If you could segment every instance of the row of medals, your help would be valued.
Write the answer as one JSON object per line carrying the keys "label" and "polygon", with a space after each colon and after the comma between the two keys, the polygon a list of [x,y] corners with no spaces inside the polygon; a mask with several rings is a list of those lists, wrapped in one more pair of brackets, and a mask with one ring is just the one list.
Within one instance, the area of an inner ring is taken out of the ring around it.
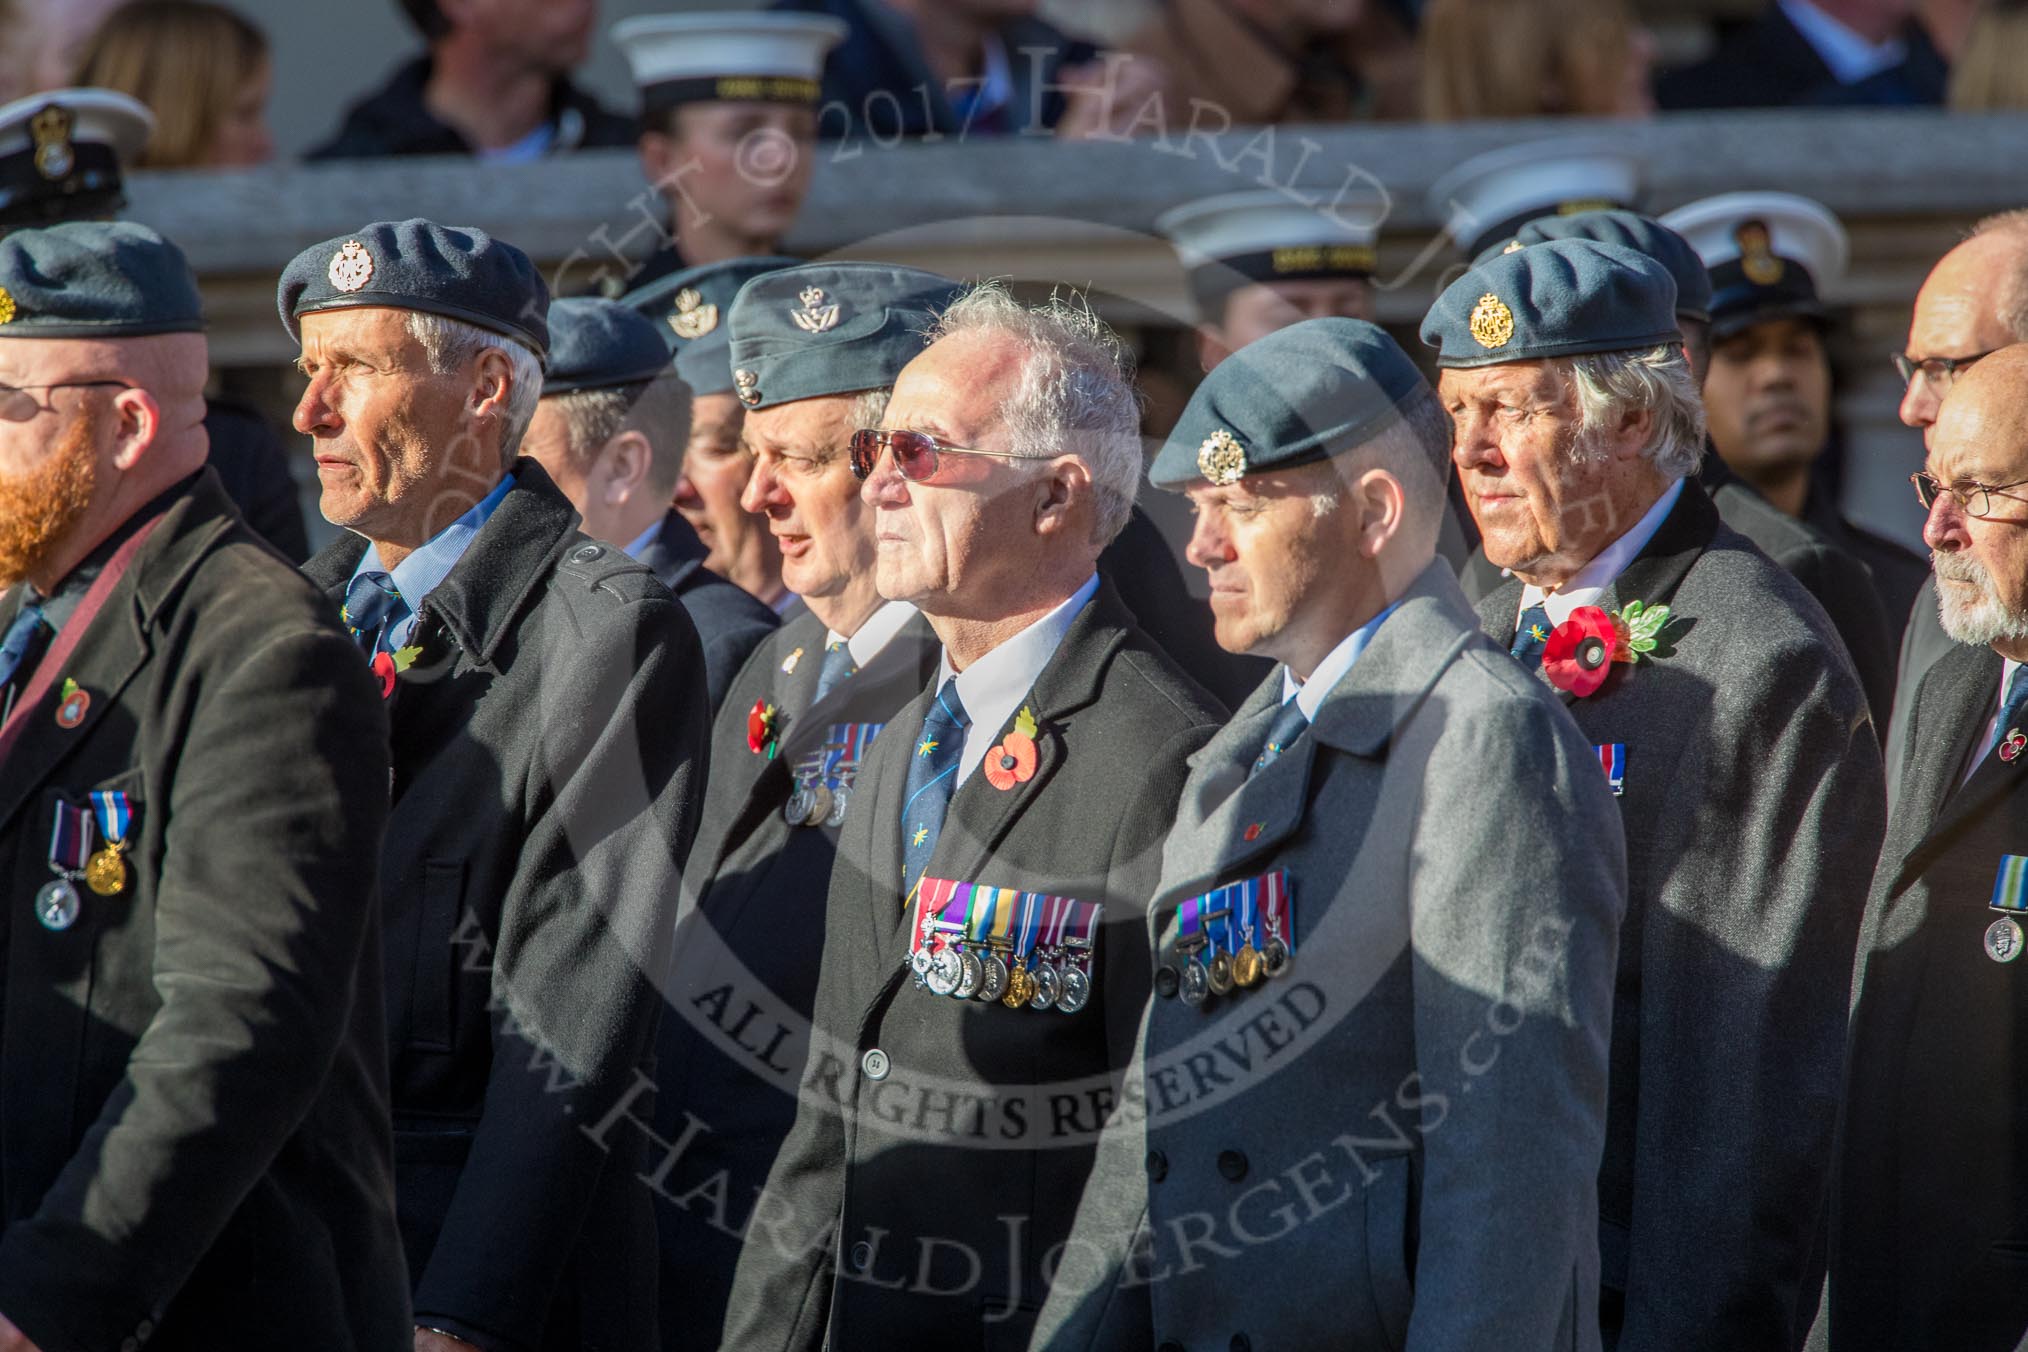
{"label": "row of medals", "polygon": [[[1250,935],[1233,956],[1215,950],[1207,962],[1198,955],[1210,944],[1208,936],[1201,933],[1178,942],[1176,951],[1187,958],[1176,979],[1181,998],[1190,1005],[1201,1005],[1210,994],[1226,995],[1236,988],[1252,988],[1267,978],[1281,977],[1290,967],[1291,955],[1279,934],[1271,934],[1263,948],[1255,948]],[[1210,912],[1202,917],[1204,924],[1229,916],[1229,910]]]}
{"label": "row of medals", "polygon": [[836,829],[842,826],[852,791],[852,783],[856,767],[848,763],[838,766],[835,787],[828,786],[816,777],[796,778],[794,786],[782,809],[784,820],[792,826],[814,827],[821,825]]}
{"label": "row of medals", "polygon": [[1089,941],[1068,941],[1064,946],[1036,950],[1032,967],[1010,964],[1002,955],[1002,945],[947,944],[933,954],[926,949],[915,949],[909,960],[918,984],[938,995],[990,1003],[997,1000],[1008,1008],[1056,1009],[1064,1013],[1076,1013],[1088,1003],[1091,991]]}
{"label": "row of medals", "polygon": [[[59,931],[69,928],[81,914],[81,901],[74,882],[79,874],[59,870],[58,876],[38,891],[35,904],[37,918],[48,930]],[[121,845],[107,845],[93,854],[82,872],[83,880],[93,893],[102,897],[116,896],[127,885],[127,870]]]}

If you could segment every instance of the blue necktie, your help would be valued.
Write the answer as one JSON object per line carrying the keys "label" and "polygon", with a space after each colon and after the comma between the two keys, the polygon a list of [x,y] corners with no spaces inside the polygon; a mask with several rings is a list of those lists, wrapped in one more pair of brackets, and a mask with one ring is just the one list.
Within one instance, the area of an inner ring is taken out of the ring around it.
{"label": "blue necktie", "polygon": [[1288,750],[1307,728],[1310,721],[1300,708],[1298,699],[1292,695],[1282,705],[1269,730],[1266,740],[1252,767],[1252,772],[1257,772],[1272,763]]}
{"label": "blue necktie", "polygon": [[22,667],[45,627],[42,607],[38,600],[28,599],[0,642],[0,687],[8,686]]}
{"label": "blue necktie", "polygon": [[848,645],[844,640],[826,646],[813,702],[821,701],[833,687],[857,672]]}
{"label": "blue necktie", "polygon": [[388,573],[370,570],[358,573],[348,585],[342,616],[354,638],[368,654],[391,649],[389,635],[394,625],[407,616],[408,608]]}
{"label": "blue necktie", "polygon": [[1524,665],[1531,669],[1538,665],[1549,634],[1554,627],[1544,607],[1538,603],[1522,612],[1510,653]]}
{"label": "blue necktie", "polygon": [[926,713],[922,729],[911,752],[901,815],[904,851],[904,898],[912,897],[931,861],[957,781],[969,717],[961,702],[954,677],[946,681]]}
{"label": "blue necktie", "polygon": [[[2007,746],[2009,737],[2019,731],[2028,732],[2028,728],[2022,728],[2024,711],[2028,711],[2028,664],[2016,668],[2010,681],[1995,725],[1991,743],[1983,760],[2001,754]],[[2003,758],[2010,762],[2020,759],[2024,751],[2028,751],[2028,744],[2017,743],[2014,751]]]}

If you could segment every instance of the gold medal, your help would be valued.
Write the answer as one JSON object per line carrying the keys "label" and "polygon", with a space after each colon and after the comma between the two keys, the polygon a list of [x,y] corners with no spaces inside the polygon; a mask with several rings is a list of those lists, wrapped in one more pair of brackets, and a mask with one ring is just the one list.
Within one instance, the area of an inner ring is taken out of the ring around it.
{"label": "gold medal", "polygon": [[1028,1003],[1033,993],[1033,983],[1025,967],[1013,966],[1008,977],[1005,990],[1001,997],[1001,1003],[1010,1008],[1021,1008]]}
{"label": "gold medal", "polygon": [[1233,977],[1241,987],[1253,987],[1263,978],[1261,954],[1249,943],[1241,947],[1233,960]]}
{"label": "gold medal", "polygon": [[127,870],[120,846],[108,845],[90,856],[85,871],[85,880],[92,891],[99,896],[113,896],[124,890],[127,884]]}

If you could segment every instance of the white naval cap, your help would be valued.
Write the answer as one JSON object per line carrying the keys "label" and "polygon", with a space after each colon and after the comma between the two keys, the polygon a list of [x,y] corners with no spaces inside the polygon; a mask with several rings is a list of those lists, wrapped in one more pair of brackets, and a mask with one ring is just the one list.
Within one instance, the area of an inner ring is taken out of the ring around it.
{"label": "white naval cap", "polygon": [[1264,190],[1218,195],[1173,208],[1156,219],[1155,229],[1172,243],[1189,274],[1193,294],[1206,314],[1215,313],[1227,295],[1248,283],[1372,276],[1377,264],[1378,222],[1345,218],[1296,201],[1281,192]]}
{"label": "white naval cap", "polygon": [[610,35],[626,57],[647,109],[662,109],[693,101],[753,101],[817,103],[826,56],[849,32],[846,23],[836,17],[774,12],[727,11],[637,16],[615,23]]}
{"label": "white naval cap", "polygon": [[1604,137],[1554,139],[1511,146],[1473,157],[1441,176],[1428,192],[1427,203],[1432,216],[1449,227],[1455,242],[1466,257],[1475,257],[1495,239],[1512,236],[1524,223],[1545,215],[1638,206],[1642,163],[1637,155]]}
{"label": "white naval cap", "polygon": [[1786,192],[1753,191],[1723,194],[1693,202],[1661,217],[1662,222],[1685,237],[1703,260],[1713,280],[1712,335],[1721,338],[1756,323],[1787,317],[1825,318],[1818,290],[1842,277],[1849,254],[1848,235],[1834,214],[1817,201]]}
{"label": "white naval cap", "polygon": [[142,152],[155,124],[148,107],[124,93],[98,88],[66,88],[31,95],[0,106],[0,224],[9,227],[109,215],[123,207],[122,166]]}

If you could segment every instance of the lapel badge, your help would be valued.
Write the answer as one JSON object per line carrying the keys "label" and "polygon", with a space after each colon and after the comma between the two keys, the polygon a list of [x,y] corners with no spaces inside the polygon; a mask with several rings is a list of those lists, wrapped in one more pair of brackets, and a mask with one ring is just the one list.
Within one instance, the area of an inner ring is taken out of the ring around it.
{"label": "lapel badge", "polygon": [[702,295],[696,288],[684,288],[674,297],[674,310],[668,317],[668,323],[679,338],[693,340],[709,334],[718,326],[719,310],[716,305],[704,303]]}
{"label": "lapel badge", "polygon": [[60,180],[70,174],[75,167],[76,159],[71,139],[74,117],[70,110],[59,105],[50,104],[38,111],[31,120],[30,128],[34,146],[33,162],[38,173],[46,180]]}
{"label": "lapel badge", "polygon": [[1469,318],[1469,330],[1472,337],[1483,347],[1490,350],[1504,347],[1514,335],[1514,316],[1508,306],[1494,294],[1489,293],[1481,296]]}
{"label": "lapel badge", "polygon": [[1247,461],[1244,447],[1232,433],[1220,427],[1201,443],[1198,450],[1197,463],[1201,474],[1213,485],[1222,486],[1234,483],[1244,477],[1247,471]]}
{"label": "lapel badge", "polygon": [[2024,749],[2028,749],[2028,736],[2016,728],[2010,728],[1998,748],[1998,755],[2003,762],[2011,763],[2019,757]]}
{"label": "lapel badge", "polygon": [[1508,254],[1519,251],[1525,247],[1521,241],[1516,238],[1509,241],[1501,251],[1502,255]]}
{"label": "lapel badge", "polygon": [[0,326],[11,322],[17,317],[17,305],[11,294],[4,286],[0,286]]}
{"label": "lapel badge", "polygon": [[804,653],[804,648],[798,646],[781,662],[780,671],[784,674],[793,674],[797,667]]}
{"label": "lapel badge", "polygon": [[1243,838],[1248,842],[1256,841],[1262,833],[1264,828],[1265,822],[1252,822],[1244,829]]}
{"label": "lapel badge", "polygon": [[91,704],[90,694],[67,677],[62,688],[62,698],[55,714],[55,720],[59,727],[68,730],[77,728],[84,720]]}
{"label": "lapel badge", "polygon": [[841,305],[836,302],[825,304],[825,293],[821,288],[807,287],[798,294],[803,307],[791,311],[791,318],[800,329],[811,334],[821,334],[836,326],[841,316]]}
{"label": "lapel badge", "polygon": [[744,405],[751,407],[758,404],[761,398],[758,387],[758,375],[750,370],[743,368],[734,371],[735,384],[739,398]]}
{"label": "lapel badge", "polygon": [[331,258],[328,269],[328,277],[332,286],[341,292],[352,293],[363,289],[372,278],[375,268],[373,257],[358,239],[347,241]]}
{"label": "lapel badge", "polygon": [[1781,281],[1785,273],[1785,265],[1781,259],[1773,254],[1768,227],[1758,219],[1741,222],[1734,232],[1735,242],[1740,250],[1741,271],[1748,280],[1759,286],[1771,286]]}

